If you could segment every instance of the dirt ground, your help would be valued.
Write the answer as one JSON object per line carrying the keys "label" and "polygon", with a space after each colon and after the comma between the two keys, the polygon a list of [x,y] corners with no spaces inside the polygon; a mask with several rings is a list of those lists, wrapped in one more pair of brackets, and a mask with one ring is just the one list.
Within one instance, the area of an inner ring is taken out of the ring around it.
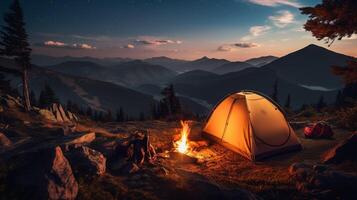
{"label": "dirt ground", "polygon": [[[195,163],[178,163],[174,164],[174,169],[201,175],[208,180],[220,186],[232,189],[237,187],[245,189],[254,193],[265,199],[310,199],[303,196],[295,190],[295,186],[288,174],[288,167],[295,162],[319,162],[322,156],[325,152],[350,135],[348,131],[338,129],[334,130],[336,135],[331,139],[305,139],[303,135],[302,128],[295,130],[303,146],[303,150],[279,155],[257,162],[252,162],[237,154],[217,144],[212,144],[207,148],[203,149],[198,153],[204,157],[203,162]],[[173,135],[179,133],[180,127],[179,123],[175,122],[147,121],[148,122],[118,123],[107,124],[103,127],[109,132],[116,134],[123,132],[129,133],[141,128],[149,131],[152,143],[156,147],[164,149],[168,147]],[[201,123],[197,123],[193,125],[191,132],[191,138],[198,139],[200,136]],[[331,166],[349,172],[355,172],[356,166],[350,163],[340,166]]]}
{"label": "dirt ground", "polygon": [[[159,158],[160,165],[169,170],[168,176],[165,170],[156,171],[147,166],[139,173],[128,175],[116,175],[109,170],[105,175],[92,180],[87,180],[80,177],[77,180],[79,184],[79,190],[78,199],[194,199],[216,199],[221,196],[214,196],[220,193],[224,187],[224,196],[230,193],[235,194],[230,199],[236,199],[239,188],[247,190],[257,195],[263,199],[311,199],[310,197],[304,196],[295,189],[295,184],[288,174],[288,168],[292,163],[306,161],[319,162],[325,152],[350,135],[349,131],[334,129],[335,134],[332,139],[304,139],[302,129],[297,129],[296,131],[304,150],[275,156],[259,162],[252,162],[237,154],[217,144],[212,143],[206,148],[201,149],[196,155],[200,157],[199,162],[176,162],[171,158]],[[78,124],[77,129],[84,132],[92,131],[96,133],[98,141],[127,137],[137,130],[147,130],[152,143],[159,152],[172,149],[172,140],[174,135],[180,132],[181,127],[179,122],[153,121],[95,124],[91,122]],[[53,124],[42,123],[35,117],[31,117],[16,113],[7,113],[7,120],[12,121],[16,132],[16,137],[23,138],[31,137],[42,142],[41,138],[50,136],[48,131],[57,126]],[[191,127],[190,140],[201,139],[201,123],[194,122]],[[356,163],[346,163],[330,167],[347,172],[356,172],[357,167]],[[0,183],[0,193],[4,188]],[[0,168],[0,181],[2,175]],[[49,128],[44,129],[44,125]]]}

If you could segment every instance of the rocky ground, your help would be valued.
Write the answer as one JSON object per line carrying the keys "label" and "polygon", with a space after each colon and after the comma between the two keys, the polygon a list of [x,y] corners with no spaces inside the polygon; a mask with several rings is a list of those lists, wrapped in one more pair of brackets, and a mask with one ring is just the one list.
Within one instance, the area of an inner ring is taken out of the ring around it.
{"label": "rocky ground", "polygon": [[[302,129],[297,127],[297,133],[304,147],[303,151],[279,155],[263,161],[253,163],[217,144],[198,145],[193,158],[173,152],[173,140],[179,132],[181,127],[179,122],[151,121],[97,124],[61,110],[58,106],[47,110],[36,110],[28,114],[22,111],[21,101],[1,96],[0,133],[0,199],[315,199],[356,199],[355,189],[357,168],[356,156],[356,136],[351,136],[351,132],[335,128],[335,138],[317,140],[303,138]],[[148,132],[151,143],[157,154],[155,159],[145,158],[142,163],[131,160],[126,145],[137,131]],[[200,131],[202,124],[198,122],[192,122],[190,140],[202,141]],[[350,157],[343,156],[347,153]],[[331,149],[339,144],[337,148]]]}

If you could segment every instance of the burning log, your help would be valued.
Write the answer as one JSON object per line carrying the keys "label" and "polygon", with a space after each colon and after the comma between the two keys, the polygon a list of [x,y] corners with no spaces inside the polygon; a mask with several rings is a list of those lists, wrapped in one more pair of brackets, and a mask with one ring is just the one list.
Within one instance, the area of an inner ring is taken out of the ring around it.
{"label": "burning log", "polygon": [[135,132],[134,138],[129,141],[128,144],[127,152],[128,156],[128,160],[132,161],[133,163],[141,165],[142,164],[146,161],[151,162],[156,159],[156,152],[153,146],[150,142],[150,139],[147,131],[139,131]]}

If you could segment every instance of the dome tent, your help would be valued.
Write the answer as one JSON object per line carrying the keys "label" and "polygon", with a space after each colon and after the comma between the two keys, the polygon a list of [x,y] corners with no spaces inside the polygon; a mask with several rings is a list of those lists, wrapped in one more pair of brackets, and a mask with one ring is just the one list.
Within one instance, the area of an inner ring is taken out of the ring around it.
{"label": "dome tent", "polygon": [[253,161],[276,154],[294,150],[300,150],[302,147],[298,139],[286,118],[282,109],[272,100],[264,95],[254,91],[241,91],[243,92],[234,93],[227,96],[217,104],[208,117],[203,129],[203,135],[216,141],[226,147],[236,152]]}

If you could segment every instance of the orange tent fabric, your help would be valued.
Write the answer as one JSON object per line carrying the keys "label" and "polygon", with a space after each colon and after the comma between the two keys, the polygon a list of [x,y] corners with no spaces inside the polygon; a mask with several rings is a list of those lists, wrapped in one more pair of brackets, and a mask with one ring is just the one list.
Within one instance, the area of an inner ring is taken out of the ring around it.
{"label": "orange tent fabric", "polygon": [[275,154],[297,149],[301,149],[301,145],[294,131],[287,121],[281,109],[277,104],[267,97],[259,93],[251,91],[243,91],[241,92],[232,94],[223,99],[213,110],[207,120],[203,130],[204,135],[220,143],[230,149],[241,154],[247,158],[254,161]]}

